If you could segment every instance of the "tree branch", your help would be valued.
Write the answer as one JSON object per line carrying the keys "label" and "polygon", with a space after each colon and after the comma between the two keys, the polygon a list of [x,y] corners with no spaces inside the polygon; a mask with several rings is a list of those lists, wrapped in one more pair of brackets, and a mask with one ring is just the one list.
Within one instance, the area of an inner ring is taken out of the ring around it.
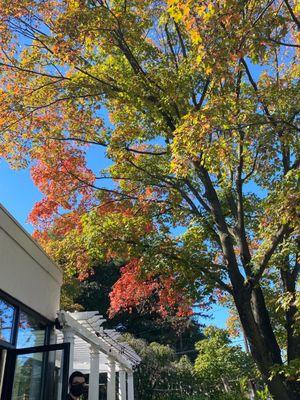
{"label": "tree branch", "polygon": [[86,144],[98,145],[101,146],[106,147],[109,145],[104,142],[95,141],[91,140],[81,139],[83,138],[69,137],[47,137],[46,140],[66,141],[74,141]]}
{"label": "tree branch", "polygon": [[241,256],[242,263],[245,271],[248,276],[252,275],[250,266],[251,256],[247,240],[245,226],[244,204],[243,191],[243,181],[242,177],[244,165],[244,134],[242,130],[239,130],[240,138],[238,148],[238,155],[239,161],[237,169],[236,187],[237,193],[237,225],[235,230],[236,232],[235,236],[239,245]]}
{"label": "tree branch", "polygon": [[207,93],[210,82],[210,79],[207,79],[204,86],[201,96],[200,100],[199,101],[195,108],[196,111],[200,110],[200,109],[202,106],[205,99],[205,97]]}
{"label": "tree branch", "polygon": [[164,155],[168,153],[167,151],[153,152],[142,150],[140,150],[128,147],[124,147],[127,151],[139,154],[149,155],[160,156]]}
{"label": "tree branch", "polygon": [[209,175],[206,169],[198,163],[194,162],[195,167],[204,186],[206,191],[205,196],[209,202],[213,217],[215,221],[220,239],[221,244],[224,256],[227,262],[228,270],[233,287],[236,293],[241,290],[244,284],[244,279],[241,273],[240,273],[234,249],[232,238],[230,233],[224,216],[222,212],[222,208],[217,194]]}
{"label": "tree branch", "polygon": [[285,3],[292,18],[296,25],[297,25],[298,29],[299,31],[300,29],[300,21],[295,14],[293,10],[288,1],[289,0],[284,0],[284,4]]}
{"label": "tree branch", "polygon": [[37,71],[24,68],[14,65],[0,62],[0,66],[8,68],[17,70],[22,72],[26,72],[27,73],[41,76],[48,77],[52,79],[63,80],[68,80],[70,81],[71,79],[64,76],[58,75],[53,75],[48,73],[42,72]]}
{"label": "tree branch", "polygon": [[275,235],[274,235],[269,248],[265,253],[261,262],[257,273],[256,273],[251,281],[254,287],[257,283],[258,283],[268,265],[268,263],[277,248],[278,245],[283,241],[284,237],[287,233],[291,233],[292,231],[288,224],[284,224],[279,228]]}
{"label": "tree branch", "polygon": [[284,46],[291,47],[300,48],[300,45],[295,44],[291,43],[287,43],[276,40],[270,37],[268,37],[268,40],[276,44]]}

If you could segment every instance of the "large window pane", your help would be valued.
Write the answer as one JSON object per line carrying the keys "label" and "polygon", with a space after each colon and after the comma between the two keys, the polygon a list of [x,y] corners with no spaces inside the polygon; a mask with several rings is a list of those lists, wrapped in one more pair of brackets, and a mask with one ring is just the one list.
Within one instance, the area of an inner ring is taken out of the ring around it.
{"label": "large window pane", "polygon": [[14,380],[12,400],[40,400],[42,384],[43,353],[37,353],[33,354],[20,355],[17,357],[15,373]]}
{"label": "large window pane", "polygon": [[63,362],[63,350],[58,350],[56,351],[42,352],[30,354],[17,355],[15,374],[13,382],[13,389],[12,400],[38,400],[42,399],[47,400],[61,400],[62,396],[62,384]]}
{"label": "large window pane", "polygon": [[17,348],[24,348],[29,347],[40,346],[44,344],[45,340],[45,332],[46,326],[41,322],[34,317],[22,311],[20,312],[19,325],[17,343]]}
{"label": "large window pane", "polygon": [[7,342],[12,342],[13,327],[15,311],[15,308],[11,305],[2,299],[0,299],[0,339]]}

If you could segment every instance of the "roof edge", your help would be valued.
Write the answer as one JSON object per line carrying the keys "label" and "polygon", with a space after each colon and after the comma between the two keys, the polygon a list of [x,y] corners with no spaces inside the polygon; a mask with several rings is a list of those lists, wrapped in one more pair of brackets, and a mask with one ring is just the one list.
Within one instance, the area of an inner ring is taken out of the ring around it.
{"label": "roof edge", "polygon": [[[0,224],[0,227],[22,247],[37,263],[57,280],[61,283],[62,279],[62,268],[55,263],[45,251],[38,243],[26,230],[12,215],[4,206],[1,202],[0,204],[0,212],[3,212],[7,218],[7,223]],[[35,255],[28,248],[29,243],[34,246],[35,251]],[[19,232],[12,232],[12,226],[8,226],[11,224],[15,225]],[[46,267],[45,263],[49,263],[56,272],[50,270]]]}

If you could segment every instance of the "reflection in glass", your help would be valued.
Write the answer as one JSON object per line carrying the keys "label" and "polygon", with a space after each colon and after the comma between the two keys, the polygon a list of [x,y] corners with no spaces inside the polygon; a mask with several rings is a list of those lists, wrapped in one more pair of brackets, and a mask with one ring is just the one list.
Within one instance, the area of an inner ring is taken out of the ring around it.
{"label": "reflection in glass", "polygon": [[[17,355],[15,374],[14,376],[12,400],[38,400],[42,399],[47,400],[61,400],[62,392],[62,350],[56,350],[58,351],[43,352],[31,354]],[[43,391],[43,377],[45,386]]]}
{"label": "reflection in glass", "polygon": [[42,377],[43,353],[38,353],[34,354],[17,355],[15,374],[14,380],[12,400],[40,400]]}
{"label": "reflection in glass", "polygon": [[4,301],[4,300],[0,299],[0,339],[7,342],[11,342],[12,340],[13,325],[15,312],[15,308],[11,305]]}
{"label": "reflection in glass", "polygon": [[25,313],[25,312],[21,311],[20,314],[18,334],[17,343],[17,348],[24,348],[29,347],[40,346],[44,344],[45,340],[45,325],[38,320],[34,317]]}

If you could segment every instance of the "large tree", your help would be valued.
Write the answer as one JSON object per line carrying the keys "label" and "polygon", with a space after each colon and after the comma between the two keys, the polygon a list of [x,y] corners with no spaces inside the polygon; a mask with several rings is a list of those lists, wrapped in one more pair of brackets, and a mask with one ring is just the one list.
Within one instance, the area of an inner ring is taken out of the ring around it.
{"label": "large tree", "polygon": [[[299,32],[299,6],[293,0],[225,0],[221,1],[177,0],[22,0],[15,2],[0,0],[1,58],[0,154],[17,167],[32,162],[32,176],[45,198],[32,211],[31,219],[39,228],[39,239],[55,257],[66,265],[70,274],[79,273],[83,279],[94,259],[119,257],[129,261],[122,280],[114,289],[112,307],[115,311],[132,305],[156,292],[161,313],[166,313],[170,307],[177,307],[179,313],[185,313],[191,300],[200,301],[215,289],[226,292],[232,297],[253,356],[274,398],[280,400],[299,399],[299,382],[287,372],[296,365],[300,355],[300,336],[296,321],[299,316],[297,285],[299,273],[298,249],[299,115],[299,65],[297,59]],[[279,300],[284,307],[285,350],[280,348],[265,298],[266,287],[280,287]],[[86,165],[87,145],[104,150],[113,163],[106,170],[93,173]],[[135,292],[132,284],[138,276],[143,284]],[[105,179],[113,179],[113,183],[101,185]],[[111,123],[103,116],[108,112]]]}

